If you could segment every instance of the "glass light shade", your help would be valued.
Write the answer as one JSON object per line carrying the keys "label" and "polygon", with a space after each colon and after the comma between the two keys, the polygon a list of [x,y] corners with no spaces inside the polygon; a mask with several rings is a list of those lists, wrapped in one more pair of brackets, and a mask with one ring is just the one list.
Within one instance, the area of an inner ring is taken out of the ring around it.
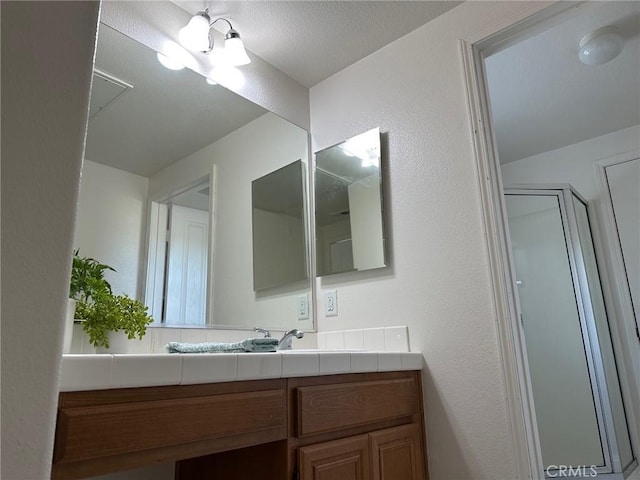
{"label": "glass light shade", "polygon": [[179,59],[174,56],[168,56],[158,52],[157,57],[158,61],[166,68],[173,70],[180,70],[186,67],[185,66],[184,63]]}
{"label": "glass light shade", "polygon": [[247,54],[242,41],[239,35],[235,30],[231,29],[225,36],[225,55],[230,65],[235,66],[239,66],[249,64],[251,61]]}
{"label": "glass light shade", "polygon": [[244,76],[240,70],[232,66],[221,66],[213,69],[208,76],[208,78],[227,88],[232,89],[241,88],[245,82]]}
{"label": "glass light shade", "polygon": [[624,43],[623,37],[617,33],[616,27],[603,27],[582,38],[579,44],[579,58],[581,62],[587,65],[600,65],[608,62],[615,58],[622,50]]}
{"label": "glass light shade", "polygon": [[209,24],[209,16],[198,13],[192,17],[188,24],[179,31],[179,40],[182,45],[189,50],[194,51],[207,51],[210,49],[209,36],[210,25]]}

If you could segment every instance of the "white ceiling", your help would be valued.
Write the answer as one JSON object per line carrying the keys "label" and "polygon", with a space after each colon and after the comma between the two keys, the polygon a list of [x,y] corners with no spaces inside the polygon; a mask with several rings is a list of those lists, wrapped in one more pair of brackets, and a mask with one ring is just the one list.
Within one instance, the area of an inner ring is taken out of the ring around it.
{"label": "white ceiling", "polygon": [[223,16],[229,19],[242,38],[246,48],[306,87],[314,85],[462,3],[457,1],[399,1],[395,0],[377,1],[276,1],[270,0],[250,1],[171,0],[192,15],[208,6],[211,17]]}
{"label": "white ceiling", "polygon": [[[578,16],[555,26],[487,58],[486,67],[492,110],[500,161],[506,163],[576,143],[640,123],[640,1],[589,3],[577,10]],[[617,26],[626,41],[622,53],[611,62],[598,66],[589,66],[581,64],[577,55],[579,39],[597,28],[609,25]]]}

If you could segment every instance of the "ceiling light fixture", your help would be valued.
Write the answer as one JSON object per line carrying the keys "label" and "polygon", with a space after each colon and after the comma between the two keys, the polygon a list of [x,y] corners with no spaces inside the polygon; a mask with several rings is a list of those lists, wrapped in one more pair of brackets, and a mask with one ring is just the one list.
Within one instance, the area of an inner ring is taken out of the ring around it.
{"label": "ceiling light fixture", "polygon": [[588,65],[600,65],[609,62],[619,55],[623,48],[624,44],[624,38],[620,35],[615,27],[607,26],[598,29],[587,35],[582,38],[579,43],[579,58],[582,63]]}
{"label": "ceiling light fixture", "polygon": [[186,48],[193,51],[198,51],[207,54],[212,52],[214,45],[213,37],[211,31],[213,25],[220,21],[226,22],[229,28],[224,37],[224,58],[227,64],[233,66],[238,66],[245,65],[251,62],[247,54],[239,34],[233,27],[229,20],[223,17],[219,17],[212,21],[208,13],[208,8],[195,14],[190,20],[187,25],[180,30],[179,35],[180,43]]}

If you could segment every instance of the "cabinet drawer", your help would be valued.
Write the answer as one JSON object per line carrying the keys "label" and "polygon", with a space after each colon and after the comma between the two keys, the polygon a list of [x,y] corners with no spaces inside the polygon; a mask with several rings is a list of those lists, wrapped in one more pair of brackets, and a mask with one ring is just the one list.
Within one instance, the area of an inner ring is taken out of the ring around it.
{"label": "cabinet drawer", "polygon": [[298,387],[296,391],[297,413],[296,424],[297,422],[296,435],[301,437],[353,427],[412,415],[420,413],[419,394],[415,378],[405,378],[351,383],[308,386]]}
{"label": "cabinet drawer", "polygon": [[64,463],[155,449],[164,447],[225,437],[249,436],[261,432],[270,432],[274,440],[286,438],[286,400],[284,390],[267,390],[265,391],[247,392],[179,398],[86,406],[70,406],[59,410],[55,455],[54,463]]}

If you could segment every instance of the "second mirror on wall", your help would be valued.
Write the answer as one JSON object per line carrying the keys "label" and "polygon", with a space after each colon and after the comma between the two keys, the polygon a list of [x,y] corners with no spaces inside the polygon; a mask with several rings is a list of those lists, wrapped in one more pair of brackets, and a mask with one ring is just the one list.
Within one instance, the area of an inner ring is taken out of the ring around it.
{"label": "second mirror on wall", "polygon": [[315,182],[315,200],[316,266],[317,276],[323,276],[346,272],[369,270],[387,266],[383,209],[380,133],[380,128],[376,128],[316,153]]}

